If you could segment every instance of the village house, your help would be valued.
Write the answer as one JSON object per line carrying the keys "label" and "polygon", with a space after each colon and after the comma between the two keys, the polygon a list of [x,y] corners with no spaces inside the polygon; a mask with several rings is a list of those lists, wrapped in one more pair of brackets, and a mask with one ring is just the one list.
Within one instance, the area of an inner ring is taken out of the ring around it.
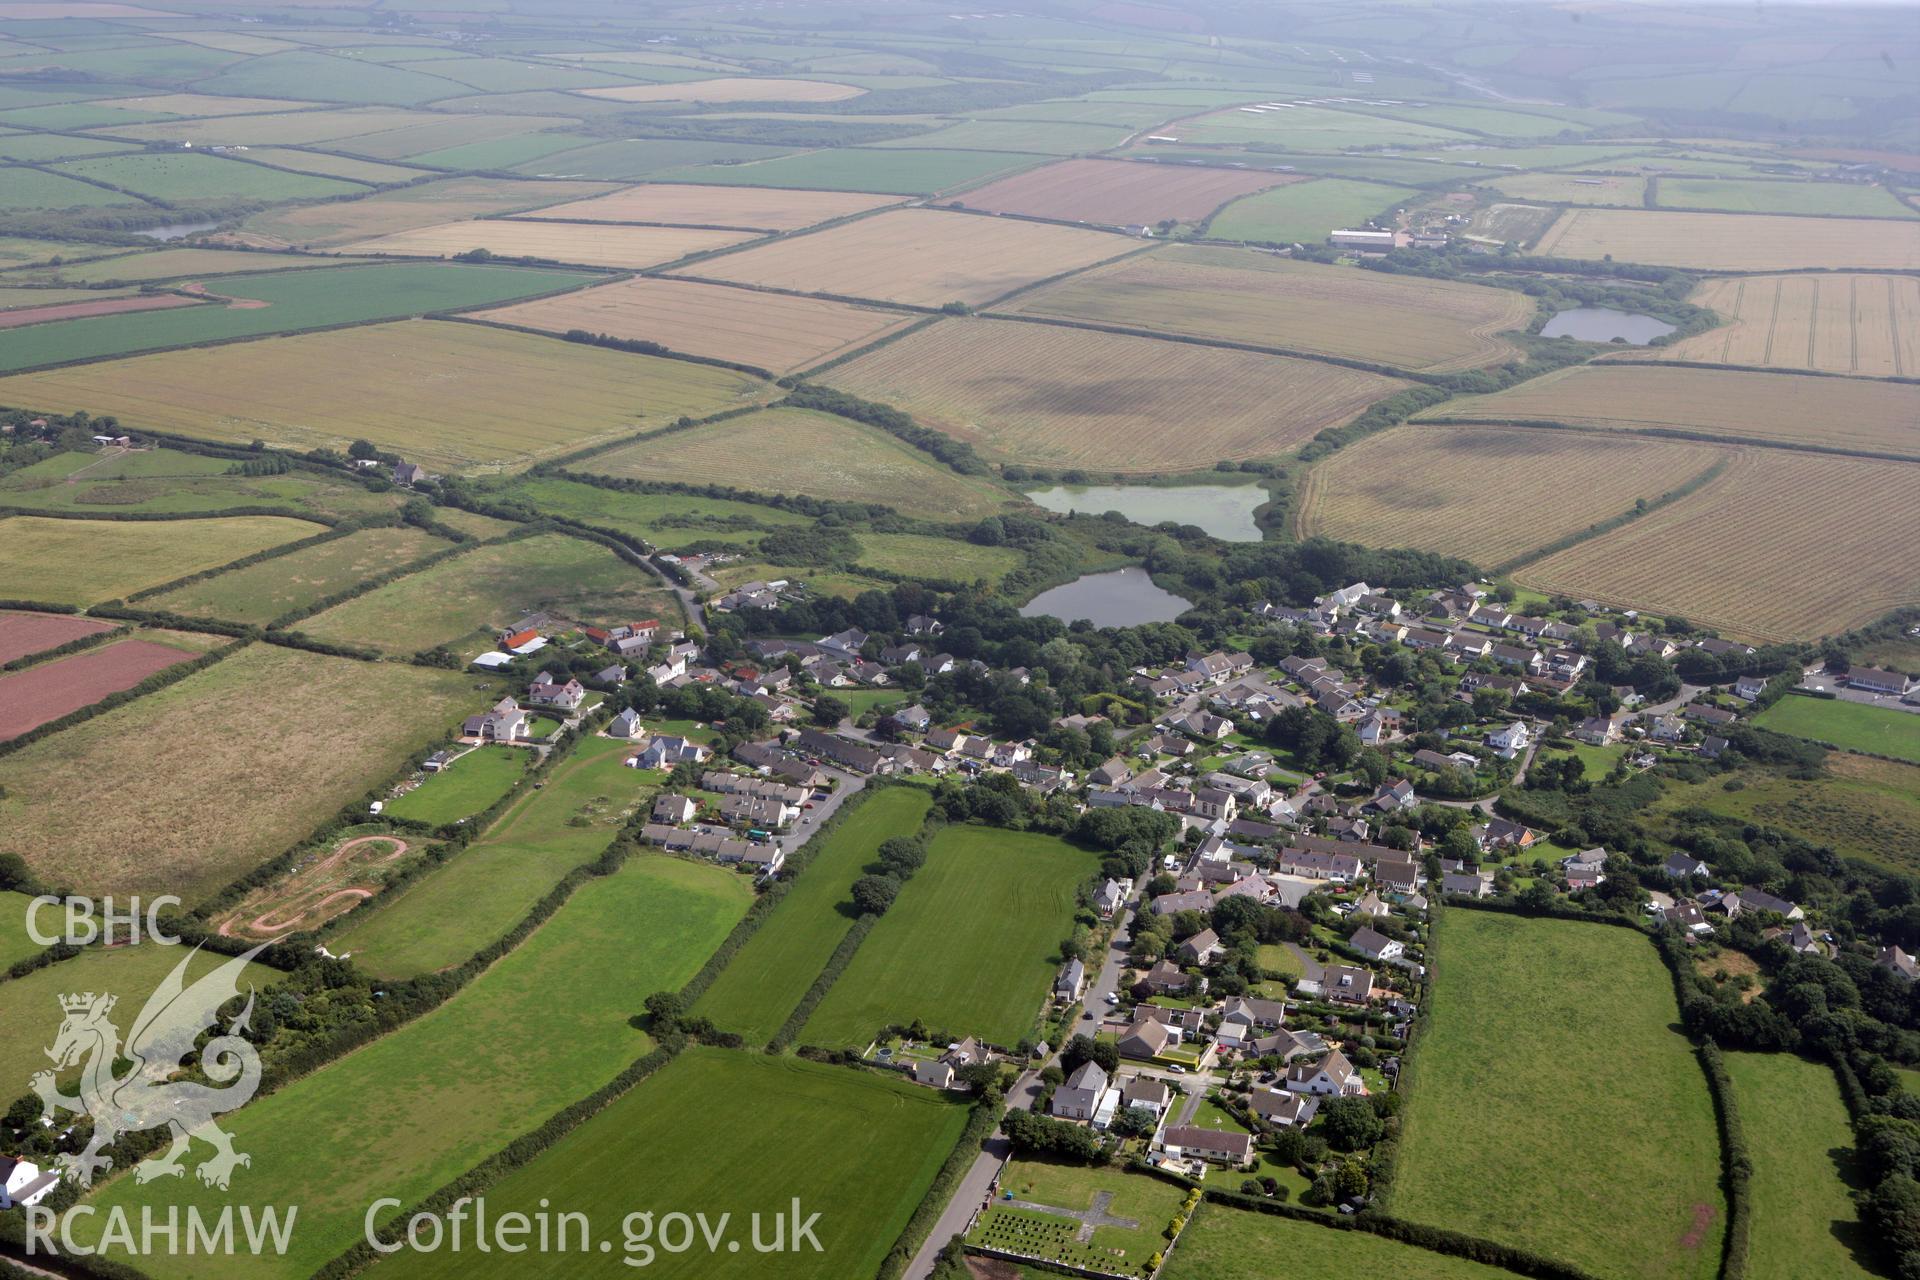
{"label": "village house", "polygon": [[1476,873],[1445,873],[1442,878],[1442,892],[1449,895],[1459,895],[1478,899],[1490,896],[1493,890],[1489,880]]}
{"label": "village house", "polygon": [[677,826],[691,820],[698,811],[698,804],[692,798],[675,794],[663,794],[656,798],[651,813],[654,822]]}
{"label": "village house", "polygon": [[1068,961],[1056,979],[1053,990],[1054,998],[1064,1005],[1069,1005],[1081,999],[1086,987],[1086,970],[1082,960],[1076,958]]}
{"label": "village house", "polygon": [[1266,1123],[1285,1128],[1305,1128],[1310,1125],[1319,1108],[1319,1100],[1316,1094],[1270,1089],[1256,1089],[1246,1097],[1249,1110]]}
{"label": "village house", "polygon": [[1235,1168],[1243,1167],[1250,1160],[1253,1150],[1253,1136],[1243,1132],[1188,1126],[1179,1126],[1166,1129],[1160,1139],[1162,1150],[1171,1157],[1178,1159],[1198,1159]]}
{"label": "village house", "polygon": [[1284,1023],[1285,1007],[1284,1002],[1242,997],[1233,997],[1224,1003],[1216,1036],[1223,1045],[1237,1046],[1255,1039],[1260,1032],[1274,1030]]}
{"label": "village house", "polygon": [[913,1078],[917,1084],[944,1090],[952,1088],[955,1078],[954,1068],[948,1063],[937,1060],[929,1061],[916,1061],[912,1069]]}
{"label": "village house", "polygon": [[1296,1062],[1288,1068],[1284,1081],[1286,1089],[1291,1092],[1321,1096],[1360,1096],[1366,1093],[1364,1082],[1348,1060],[1338,1049],[1333,1049],[1323,1058],[1314,1062]]}
{"label": "village house", "polygon": [[1502,729],[1490,732],[1484,737],[1485,744],[1492,749],[1503,759],[1511,760],[1523,753],[1532,741],[1530,732],[1523,722],[1515,721]]}
{"label": "village house", "polygon": [[670,769],[681,763],[703,763],[711,757],[711,748],[680,736],[661,735],[655,737],[635,756],[625,762],[631,767],[650,769]]}
{"label": "village house", "polygon": [[483,742],[513,743],[527,741],[530,737],[530,728],[527,714],[511,697],[503,698],[486,713],[469,717],[463,722],[462,731],[464,736],[476,738]]}
{"label": "village house", "polygon": [[1163,1081],[1154,1077],[1136,1074],[1126,1080],[1121,1089],[1122,1104],[1128,1108],[1144,1111],[1157,1118],[1165,1112],[1172,1100],[1172,1089]]}
{"label": "village house", "polygon": [[1203,966],[1211,962],[1224,948],[1215,932],[1208,927],[1193,935],[1180,944],[1178,951],[1179,956],[1190,965]]}
{"label": "village house", "polygon": [[578,709],[586,694],[586,689],[577,679],[569,677],[565,682],[556,682],[548,671],[541,671],[529,686],[527,697],[529,704],[538,707],[553,708],[568,712]]}
{"label": "village house", "polygon": [[1164,959],[1149,970],[1143,981],[1148,990],[1155,995],[1182,995],[1191,990],[1206,991],[1207,981],[1204,977],[1196,978],[1186,973],[1171,961]]}
{"label": "village house", "polygon": [[1711,875],[1711,869],[1707,863],[1695,857],[1677,853],[1668,858],[1662,865],[1663,872],[1670,878],[1679,880],[1694,876],[1705,878]]}
{"label": "village house", "polygon": [[1881,948],[1876,955],[1875,964],[1900,978],[1909,982],[1920,976],[1920,965],[1914,958],[1897,945],[1890,945]]}
{"label": "village house", "polygon": [[1123,1057],[1147,1060],[1154,1059],[1179,1040],[1176,1033],[1166,1025],[1150,1018],[1142,1017],[1131,1024],[1118,1041],[1118,1050]]}
{"label": "village house", "polygon": [[1721,899],[1719,905],[1732,920],[1749,911],[1763,911],[1774,912],[1789,920],[1799,920],[1804,918],[1804,910],[1796,904],[1754,888],[1743,888],[1733,893],[1726,895]]}
{"label": "village house", "polygon": [[1352,966],[1333,964],[1325,966],[1320,983],[1322,997],[1337,1002],[1351,1004],[1364,1004],[1374,997],[1374,975],[1368,970]]}
{"label": "village house", "polygon": [[1405,947],[1400,941],[1389,938],[1368,925],[1356,930],[1349,939],[1349,946],[1370,960],[1378,962],[1389,962],[1400,958],[1404,955]]}
{"label": "village house", "polygon": [[1090,1061],[1084,1063],[1058,1087],[1052,1097],[1049,1108],[1050,1114],[1057,1118],[1071,1120],[1091,1121],[1108,1089],[1109,1081],[1107,1074],[1097,1063]]}

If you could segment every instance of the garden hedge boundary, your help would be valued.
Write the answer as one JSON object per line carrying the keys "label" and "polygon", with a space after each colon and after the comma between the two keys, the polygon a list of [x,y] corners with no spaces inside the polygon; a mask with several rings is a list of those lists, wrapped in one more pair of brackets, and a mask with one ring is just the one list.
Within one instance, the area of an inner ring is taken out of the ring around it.
{"label": "garden hedge boundary", "polygon": [[1753,1166],[1733,1085],[1718,1045],[1708,1038],[1695,1045],[1713,1099],[1721,1138],[1723,1179],[1729,1207],[1719,1280],[1745,1280],[1750,1259],[1752,1206],[1750,1184]]}
{"label": "garden hedge boundary", "polygon": [[767,1046],[768,1053],[778,1053],[791,1046],[814,1011],[843,973],[879,918],[869,913],[857,918],[842,939],[820,973]]}
{"label": "garden hedge boundary", "polygon": [[131,593],[124,597],[122,603],[131,604],[168,593],[200,581],[276,559],[295,552],[344,538],[359,530],[360,525],[342,522],[320,533],[264,549],[226,563]]}
{"label": "garden hedge boundary", "polygon": [[930,1235],[947,1203],[978,1156],[984,1143],[998,1127],[1005,1108],[1002,1098],[990,1091],[975,1102],[965,1127],[898,1238],[878,1268],[875,1280],[900,1280],[921,1245]]}

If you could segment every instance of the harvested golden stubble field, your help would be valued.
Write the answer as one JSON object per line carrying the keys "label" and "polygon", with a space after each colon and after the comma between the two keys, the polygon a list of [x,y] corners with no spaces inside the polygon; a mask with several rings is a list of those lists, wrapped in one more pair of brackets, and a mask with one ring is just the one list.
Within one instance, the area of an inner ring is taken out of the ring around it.
{"label": "harvested golden stubble field", "polygon": [[652,341],[684,354],[737,362],[784,375],[853,350],[921,319],[919,315],[839,302],[658,277],[639,277],[480,313],[477,318],[560,333],[578,328],[627,340]]}
{"label": "harvested golden stubble field", "polygon": [[1529,588],[1685,617],[1749,641],[1764,642],[1814,638],[1864,624],[1897,607],[1920,602],[1920,560],[1889,551],[1889,529],[1920,510],[1920,465],[1756,448],[1740,450],[1725,472],[1700,490],[1661,510],[1519,570],[1514,580]]}
{"label": "harvested golden stubble field", "polygon": [[505,214],[606,193],[615,189],[613,183],[578,181],[520,181],[500,179],[456,178],[386,191],[362,199],[277,208],[254,215],[239,230],[221,238],[256,247],[328,246],[491,214]]}
{"label": "harvested golden stubble field", "polygon": [[1092,270],[1018,297],[1006,308],[1008,312],[1146,329],[1187,336],[1276,347],[1435,372],[1481,368],[1516,356],[1517,348],[1494,335],[1523,327],[1534,312],[1532,300],[1516,291],[1286,260],[1247,250],[1178,245]]}
{"label": "harvested golden stubble field", "polygon": [[1291,182],[1306,181],[1306,176],[1239,170],[1094,159],[1071,159],[1016,175],[966,193],[945,203],[996,213],[1011,213],[1055,220],[1089,222],[1113,226],[1152,225],[1167,219],[1198,224],[1233,199]]}
{"label": "harvested golden stubble field", "polygon": [[1920,280],[1910,276],[1859,274],[1803,274],[1706,280],[1690,299],[1728,319],[1724,326],[1644,354],[1655,358],[1880,376],[1912,376],[1920,372]]}
{"label": "harvested golden stubble field", "polygon": [[1426,420],[1542,421],[1632,431],[1667,431],[1840,450],[1920,457],[1920,386],[1847,378],[1816,377],[1767,372],[1606,364],[1573,367],[1531,380],[1496,394],[1452,400],[1420,416]]}
{"label": "harvested golden stubble field", "polygon": [[734,186],[656,183],[637,186],[594,198],[543,208],[527,217],[592,222],[635,223],[777,231],[795,230],[898,203],[900,197],[846,192],[775,189]]}
{"label": "harvested golden stubble field", "polygon": [[1324,536],[1376,546],[1402,546],[1466,558],[1485,569],[1504,563],[1630,510],[1638,499],[1652,500],[1677,488],[1729,456],[1726,446],[1531,428],[1458,427],[1435,425],[1406,425],[1362,439],[1313,466],[1302,485],[1295,519],[1301,537]]}
{"label": "harvested golden stubble field", "polygon": [[483,248],[498,257],[530,257],[563,263],[632,268],[656,266],[693,254],[715,250],[756,238],[755,232],[688,228],[488,219],[478,219],[424,227],[343,246],[343,252],[411,256],[446,257]]}
{"label": "harvested golden stubble field", "polygon": [[882,503],[912,515],[948,520],[974,519],[1013,505],[1013,496],[985,480],[959,475],[881,430],[828,414],[789,408],[777,408],[640,441],[578,463],[573,469],[627,478],[719,484],[774,494],[800,494],[833,500]]}
{"label": "harvested golden stubble field", "polygon": [[1107,233],[927,209],[907,209],[887,213],[704,261],[687,269],[683,274],[765,287],[936,307],[952,302],[980,305],[1053,275],[1093,265],[1137,248],[1136,242]]}
{"label": "harvested golden stubble field", "polygon": [[1537,255],[1577,258],[1611,258],[1617,261],[1724,271],[1756,271],[1813,268],[1868,270],[1909,270],[1920,268],[1920,221],[1600,209],[1575,209],[1564,212],[1532,248]]}
{"label": "harvested golden stubble field", "polygon": [[771,388],[757,378],[716,367],[607,350],[475,324],[440,321],[406,321],[95,363],[0,379],[0,403],[61,408],[85,405],[91,412],[116,415],[130,426],[241,444],[258,438],[275,447],[341,449],[362,436],[436,472],[519,469],[539,459],[666,424],[683,415],[698,417],[767,399]]}
{"label": "harvested golden stubble field", "polygon": [[859,96],[867,92],[864,88],[848,84],[800,79],[785,80],[742,77],[722,77],[712,79],[673,83],[632,85],[582,91],[587,96],[625,102],[681,102],[722,103],[764,101],[797,102],[832,102]]}
{"label": "harvested golden stubble field", "polygon": [[998,458],[1017,463],[1131,473],[1192,470],[1225,460],[1268,457],[1285,452],[1324,428],[1345,422],[1369,404],[1408,385],[1380,375],[1306,360],[1011,320],[955,319],[915,332],[830,371],[820,380],[866,398],[892,404]]}
{"label": "harvested golden stubble field", "polygon": [[[35,742],[9,758],[0,822],[31,867],[49,883],[70,884],[90,894],[176,892],[191,905],[304,837],[321,821],[386,777],[405,758],[486,700],[467,675],[395,663],[373,664],[258,643],[162,690]],[[101,761],[113,760],[111,786],[102,785]]]}

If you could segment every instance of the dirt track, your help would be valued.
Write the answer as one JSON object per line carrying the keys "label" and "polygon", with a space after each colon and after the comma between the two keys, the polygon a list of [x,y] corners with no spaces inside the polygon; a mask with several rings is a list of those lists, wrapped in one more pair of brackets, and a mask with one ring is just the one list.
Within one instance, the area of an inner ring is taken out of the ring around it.
{"label": "dirt track", "polygon": [[[314,928],[374,894],[375,888],[349,883],[357,878],[350,873],[357,867],[392,863],[409,852],[409,843],[395,836],[369,835],[348,840],[322,860],[295,873],[293,877],[251,905],[264,908],[249,919],[242,919],[248,907],[244,906],[219,924],[217,931],[223,937],[271,938],[302,929]],[[363,859],[352,858],[354,851],[374,843],[394,846],[388,853]]]}

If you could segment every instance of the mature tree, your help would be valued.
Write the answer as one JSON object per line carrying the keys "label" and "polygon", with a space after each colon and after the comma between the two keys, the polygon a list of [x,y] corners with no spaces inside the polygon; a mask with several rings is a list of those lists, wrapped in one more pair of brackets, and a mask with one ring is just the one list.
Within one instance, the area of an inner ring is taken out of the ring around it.
{"label": "mature tree", "polygon": [[865,875],[855,880],[851,891],[853,902],[861,913],[878,915],[886,913],[896,899],[901,881],[889,875]]}
{"label": "mature tree", "polygon": [[1070,1074],[1088,1061],[1093,1061],[1111,1076],[1119,1067],[1120,1060],[1117,1045],[1083,1034],[1077,1034],[1071,1038],[1061,1053],[1062,1067]]}
{"label": "mature tree", "polygon": [[1384,1124],[1367,1099],[1359,1097],[1337,1097],[1324,1103],[1319,1112],[1322,1131],[1329,1145],[1340,1151],[1357,1151],[1371,1146],[1379,1140],[1384,1131]]}

